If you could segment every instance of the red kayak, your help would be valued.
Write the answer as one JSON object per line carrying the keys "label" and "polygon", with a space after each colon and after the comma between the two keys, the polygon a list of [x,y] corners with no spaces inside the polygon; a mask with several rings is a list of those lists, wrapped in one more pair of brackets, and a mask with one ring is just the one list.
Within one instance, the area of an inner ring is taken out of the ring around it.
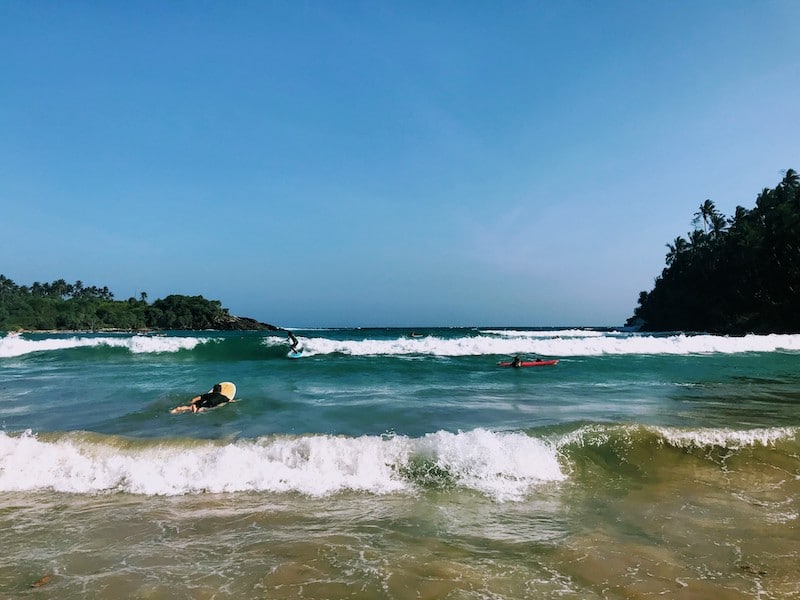
{"label": "red kayak", "polygon": [[[555,365],[559,362],[556,358],[551,360],[522,361],[519,365],[521,367],[550,366]],[[513,363],[509,361],[510,362],[499,362],[497,366],[508,367],[513,366]]]}

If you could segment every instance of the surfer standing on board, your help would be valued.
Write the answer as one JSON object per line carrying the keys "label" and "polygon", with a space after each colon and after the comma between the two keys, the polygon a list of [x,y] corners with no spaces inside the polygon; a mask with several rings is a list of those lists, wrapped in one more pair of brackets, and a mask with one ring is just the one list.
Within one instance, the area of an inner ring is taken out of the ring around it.
{"label": "surfer standing on board", "polygon": [[298,345],[299,343],[297,339],[292,333],[291,331],[287,331],[287,338],[290,344],[291,351],[293,352],[297,352],[298,350]]}

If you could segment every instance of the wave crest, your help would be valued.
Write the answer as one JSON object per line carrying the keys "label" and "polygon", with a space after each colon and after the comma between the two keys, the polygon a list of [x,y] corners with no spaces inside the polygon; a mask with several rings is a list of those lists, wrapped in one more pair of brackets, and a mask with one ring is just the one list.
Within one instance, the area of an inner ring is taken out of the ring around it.
{"label": "wave crest", "polygon": [[177,352],[183,350],[191,350],[200,344],[211,341],[211,338],[154,336],[105,337],[87,337],[77,336],[61,338],[29,339],[17,335],[0,338],[0,358],[17,357],[37,352],[58,351],[79,348],[88,348],[105,347],[126,349],[135,354]]}
{"label": "wave crest", "polygon": [[[652,355],[729,354],[752,352],[800,351],[800,335],[750,335],[739,337],[708,335],[655,335],[575,330],[551,331],[510,331],[488,330],[475,335],[464,335],[452,337],[430,335],[419,338],[400,336],[395,339],[336,339],[325,337],[298,337],[305,356],[338,354],[355,356],[427,355],[453,357],[468,356],[530,354],[558,357],[617,355]],[[269,335],[263,342],[269,346],[286,346],[285,338]]]}
{"label": "wave crest", "polygon": [[0,491],[27,491],[45,489],[75,493],[123,492],[148,495],[168,495],[254,491],[279,493],[296,492],[313,496],[325,496],[345,491],[355,491],[382,494],[402,492],[411,494],[426,483],[414,465],[427,460],[457,485],[473,489],[498,501],[521,499],[535,484],[563,479],[555,450],[544,442],[521,433],[496,433],[484,430],[455,433],[439,432],[419,438],[400,436],[363,436],[355,438],[340,436],[316,435],[294,437],[280,436],[221,443],[204,441],[132,442],[87,434],[68,434],[50,439],[40,439],[29,431],[15,436],[0,432]]}

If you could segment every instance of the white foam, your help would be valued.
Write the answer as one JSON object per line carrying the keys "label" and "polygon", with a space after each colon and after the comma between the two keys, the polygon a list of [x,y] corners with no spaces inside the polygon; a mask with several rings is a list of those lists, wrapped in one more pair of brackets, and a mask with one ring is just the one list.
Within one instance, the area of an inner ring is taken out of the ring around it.
{"label": "white foam", "polygon": [[184,337],[149,336],[109,337],[87,337],[77,336],[66,338],[50,338],[30,340],[19,336],[7,336],[0,339],[0,358],[16,357],[32,353],[63,350],[84,347],[98,347],[103,346],[121,348],[126,348],[133,353],[151,353],[174,352],[182,350],[190,350],[201,344],[212,340],[206,338]]}
{"label": "white foam", "polygon": [[455,434],[443,431],[426,435],[420,443],[420,447],[435,456],[437,465],[447,470],[463,486],[477,490],[499,501],[520,500],[538,483],[564,480],[555,449],[541,440],[521,433],[496,433],[481,428],[472,431]]}
{"label": "white foam", "polygon": [[563,480],[555,451],[543,442],[520,433],[494,433],[483,429],[464,433],[439,432],[422,438],[361,436],[357,438],[319,435],[295,437],[276,437],[222,444],[200,440],[190,447],[164,443],[121,449],[115,438],[90,441],[83,436],[72,434],[54,441],[41,441],[29,431],[19,435],[0,434],[0,491],[28,491],[50,489],[63,492],[86,493],[113,491],[150,495],[170,495],[245,491],[294,492],[315,496],[324,496],[348,490],[381,494],[401,492],[414,493],[414,483],[403,474],[411,460],[421,456],[446,469],[459,485],[477,490],[498,501],[521,499],[533,486],[545,481]]}
{"label": "white foam", "polygon": [[483,333],[505,337],[536,338],[543,338],[584,337],[601,337],[613,334],[610,332],[606,332],[578,329],[567,329],[565,330],[547,330],[543,331],[531,330],[482,330]]}
{"label": "white foam", "polygon": [[651,429],[659,434],[670,445],[681,448],[693,448],[722,447],[734,450],[757,446],[770,447],[782,440],[794,440],[798,433],[798,429],[794,427],[759,428],[744,430],[736,430],[725,428],[704,428],[687,430],[665,427],[652,427]]}
{"label": "white foam", "polygon": [[721,447],[733,450],[757,446],[770,447],[781,441],[794,441],[800,431],[797,427],[776,427],[739,430],[728,428],[694,428],[690,429],[656,426],[591,424],[559,436],[554,443],[559,448],[570,446],[603,446],[611,443],[612,438],[620,436],[632,444],[639,432],[651,432],[658,436],[663,443],[680,448],[698,448]]}
{"label": "white foam", "polygon": [[[492,330],[476,335],[450,338],[433,336],[418,338],[399,337],[395,339],[349,339],[341,340],[324,337],[298,337],[306,356],[332,354],[336,353],[354,356],[399,355],[470,356],[528,354],[557,357],[617,355],[680,355],[717,353],[730,354],[751,352],[800,351],[800,335],[749,335],[741,337],[678,334],[668,336],[575,330],[554,332],[521,332]],[[267,345],[287,345],[284,337],[271,336],[264,339]]]}

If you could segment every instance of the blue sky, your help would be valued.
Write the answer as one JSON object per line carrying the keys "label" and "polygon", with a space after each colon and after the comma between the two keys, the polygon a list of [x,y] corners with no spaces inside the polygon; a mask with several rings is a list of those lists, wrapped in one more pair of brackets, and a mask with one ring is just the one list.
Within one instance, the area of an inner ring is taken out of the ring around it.
{"label": "blue sky", "polygon": [[174,292],[218,299],[234,313],[284,326],[563,325],[621,325],[664,266],[665,244],[690,230],[692,215],[707,197],[729,216],[738,204],[751,208],[760,189],[778,184],[786,168],[800,169],[797,123],[800,76],[800,1],[498,2],[2,2],[0,10],[0,272],[22,285],[61,278],[110,288],[119,300],[146,291],[151,300]]}

